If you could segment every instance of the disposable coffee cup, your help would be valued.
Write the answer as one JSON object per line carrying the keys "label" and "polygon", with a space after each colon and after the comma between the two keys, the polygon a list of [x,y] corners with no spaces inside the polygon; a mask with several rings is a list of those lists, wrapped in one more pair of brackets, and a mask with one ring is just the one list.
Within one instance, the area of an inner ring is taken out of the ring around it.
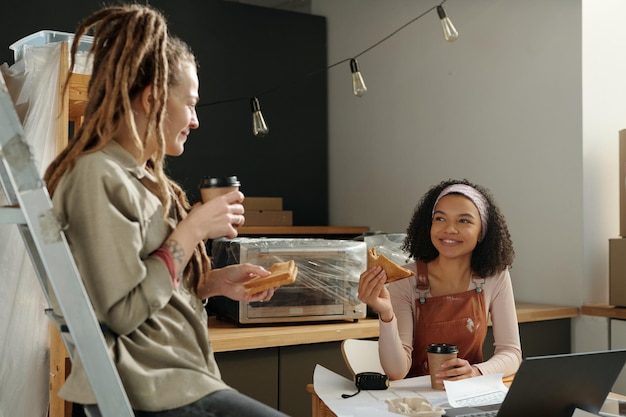
{"label": "disposable coffee cup", "polygon": [[427,348],[426,352],[427,352],[428,365],[431,379],[431,387],[436,390],[443,390],[445,389],[443,381],[439,382],[436,381],[437,379],[435,375],[438,372],[448,368],[442,368],[441,365],[444,361],[455,358],[457,357],[458,351],[457,346],[449,344],[430,344]]}
{"label": "disposable coffee cup", "polygon": [[232,191],[239,190],[240,184],[237,176],[229,176],[227,177],[204,177],[199,185],[201,196],[203,203],[208,201],[218,196]]}

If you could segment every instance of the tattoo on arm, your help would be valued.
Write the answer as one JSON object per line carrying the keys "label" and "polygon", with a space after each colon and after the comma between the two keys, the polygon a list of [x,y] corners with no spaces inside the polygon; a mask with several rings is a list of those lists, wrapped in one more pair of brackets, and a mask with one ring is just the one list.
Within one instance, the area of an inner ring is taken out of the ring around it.
{"label": "tattoo on arm", "polygon": [[170,239],[163,244],[169,251],[173,259],[178,262],[181,267],[184,267],[184,257],[185,253],[183,248],[176,240]]}

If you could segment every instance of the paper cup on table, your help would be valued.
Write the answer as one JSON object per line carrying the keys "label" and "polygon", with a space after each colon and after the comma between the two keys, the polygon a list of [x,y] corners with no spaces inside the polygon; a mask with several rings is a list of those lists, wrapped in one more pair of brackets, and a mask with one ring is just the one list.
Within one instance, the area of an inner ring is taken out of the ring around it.
{"label": "paper cup on table", "polygon": [[237,176],[231,176],[227,177],[204,177],[199,185],[202,201],[204,203],[218,196],[232,191],[239,190],[240,184]]}
{"label": "paper cup on table", "polygon": [[445,389],[442,381],[438,383],[435,375],[438,371],[445,370],[440,366],[444,361],[455,358],[457,357],[458,351],[457,346],[449,344],[445,344],[430,344],[427,348],[428,365],[431,379],[431,387],[436,390],[443,390]]}

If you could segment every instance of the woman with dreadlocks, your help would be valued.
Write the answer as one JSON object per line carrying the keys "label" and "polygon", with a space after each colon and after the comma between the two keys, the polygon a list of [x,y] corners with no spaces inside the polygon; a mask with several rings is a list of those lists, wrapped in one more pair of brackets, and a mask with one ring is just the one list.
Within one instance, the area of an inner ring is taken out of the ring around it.
{"label": "woman with dreadlocks", "polygon": [[[234,238],[244,221],[243,193],[233,191],[207,203],[190,206],[181,187],[166,176],[163,167],[165,155],[177,156],[182,154],[189,132],[199,126],[195,107],[199,99],[196,59],[187,45],[168,33],[167,24],[162,14],[149,6],[124,5],[106,7],[86,18],[77,28],[72,48],[71,72],[81,36],[93,32],[93,45],[90,52],[94,59],[83,123],[62,153],[48,167],[45,178],[57,214],[64,225],[68,241],[126,391],[137,416],[285,416],[277,411],[232,389],[222,381],[208,336],[206,312],[202,300],[220,294],[243,302],[267,300],[274,294],[271,289],[252,296],[246,295],[243,284],[254,276],[267,276],[270,272],[259,266],[244,263],[212,270],[203,241],[221,236]],[[76,404],[94,404],[95,400],[78,359],[59,395]],[[82,415],[82,407],[74,406],[74,415]]]}

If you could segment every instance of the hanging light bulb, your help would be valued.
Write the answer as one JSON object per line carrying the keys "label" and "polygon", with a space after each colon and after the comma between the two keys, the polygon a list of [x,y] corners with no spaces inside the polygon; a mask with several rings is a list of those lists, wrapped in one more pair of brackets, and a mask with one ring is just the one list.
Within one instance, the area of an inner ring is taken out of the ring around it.
{"label": "hanging light bulb", "polygon": [[449,42],[454,42],[459,36],[458,32],[455,28],[451,21],[447,16],[443,6],[437,6],[437,12],[439,17],[441,21],[444,38]]}
{"label": "hanging light bulb", "polygon": [[260,109],[260,105],[259,101],[257,97],[253,97],[251,100],[252,116],[253,130],[253,134],[257,137],[263,137],[267,135],[269,131],[262,114]]}
{"label": "hanging light bulb", "polygon": [[365,84],[361,74],[359,70],[358,63],[356,59],[350,59],[350,66],[352,74],[352,82],[353,92],[355,96],[359,97],[363,96],[367,92],[367,88]]}

